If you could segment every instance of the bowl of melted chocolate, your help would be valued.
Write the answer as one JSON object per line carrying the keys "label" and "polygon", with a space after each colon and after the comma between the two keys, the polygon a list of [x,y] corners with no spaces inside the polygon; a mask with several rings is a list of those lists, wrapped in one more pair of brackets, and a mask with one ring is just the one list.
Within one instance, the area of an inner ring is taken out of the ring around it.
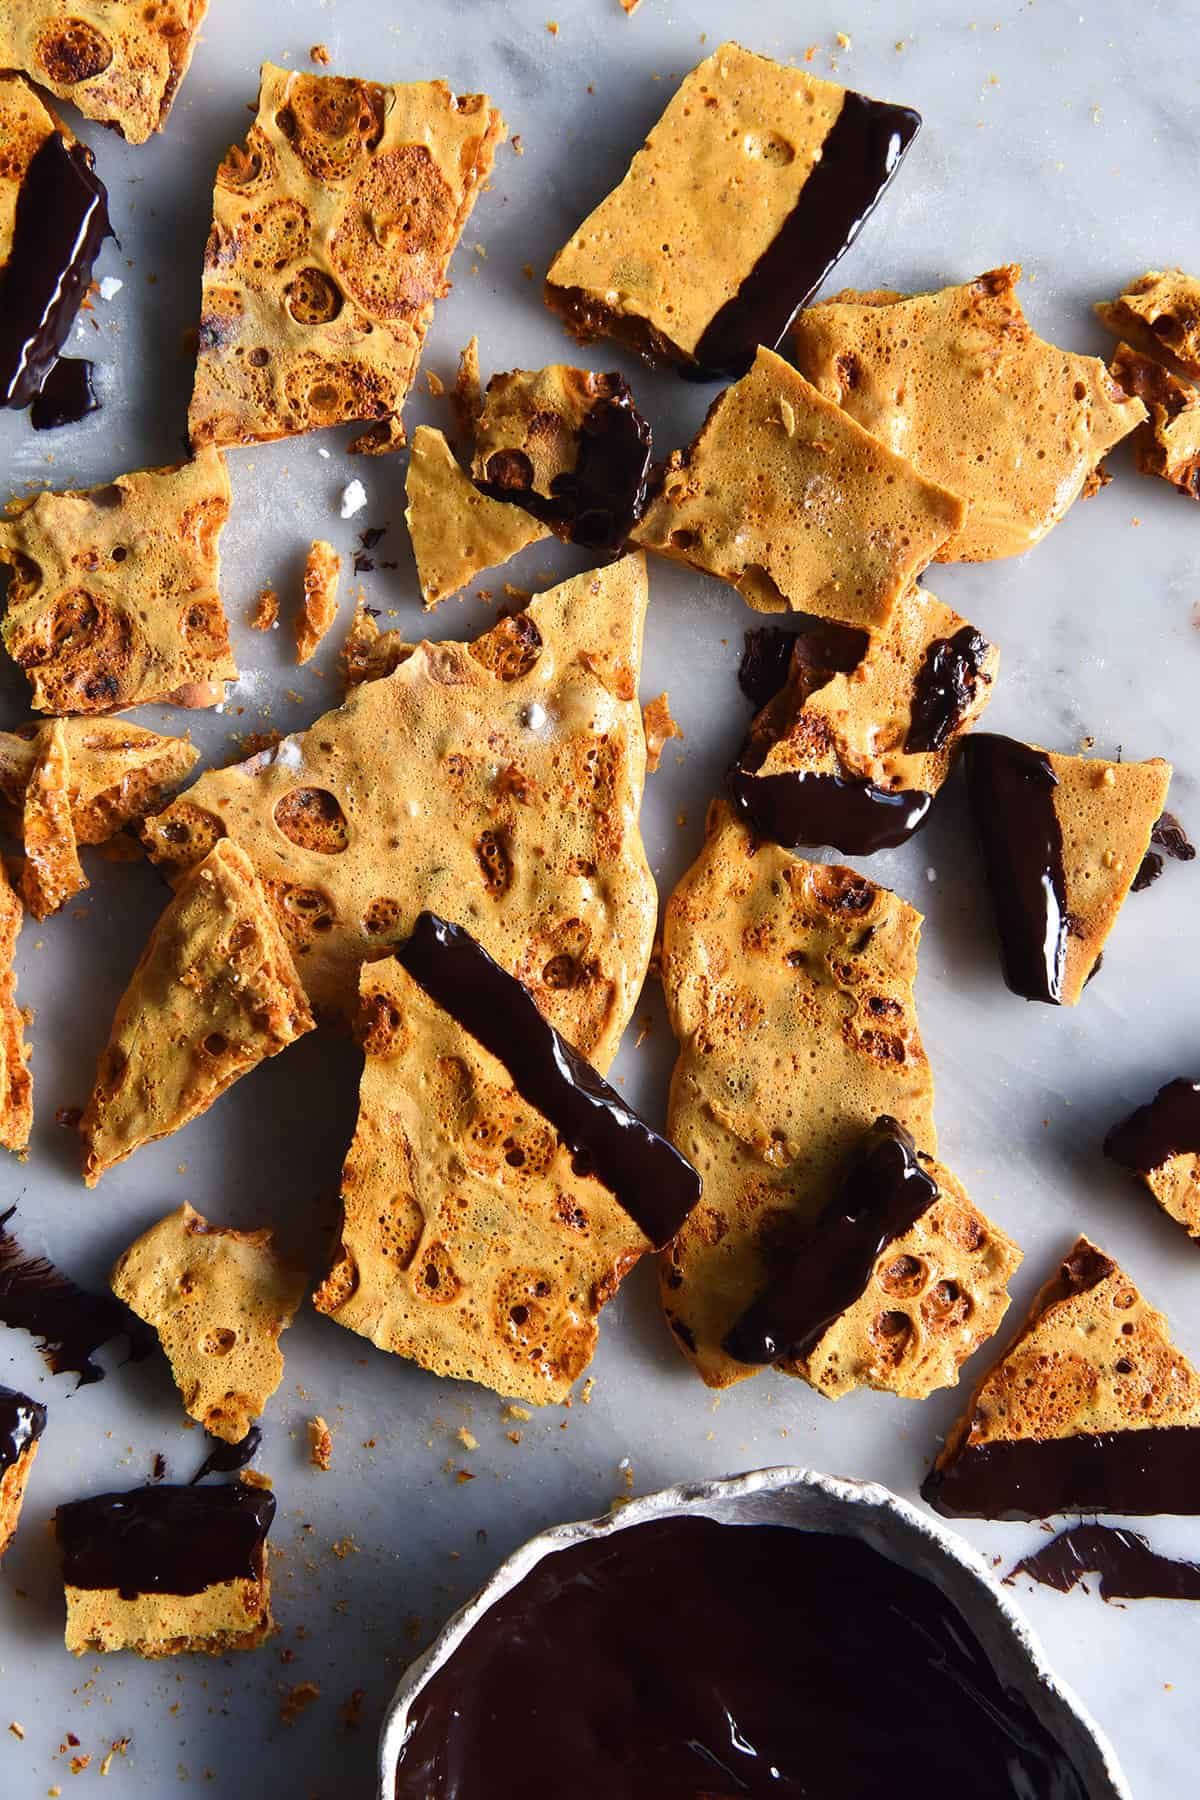
{"label": "bowl of melted chocolate", "polygon": [[1017,1607],[971,1548],[940,1524],[879,1486],[783,1467],[674,1489],[633,1502],[608,1518],[547,1531],[518,1550],[408,1670],[393,1700],[382,1734],[380,1800],[558,1800],[881,1800],[935,1789],[981,1800],[1130,1800],[1112,1750],[1074,1696],[1054,1677]]}

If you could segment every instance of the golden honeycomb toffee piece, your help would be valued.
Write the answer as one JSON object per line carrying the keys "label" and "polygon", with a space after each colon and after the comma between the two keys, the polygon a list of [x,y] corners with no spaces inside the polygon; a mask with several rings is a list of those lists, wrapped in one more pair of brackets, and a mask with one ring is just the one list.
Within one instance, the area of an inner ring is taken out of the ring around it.
{"label": "golden honeycomb toffee piece", "polygon": [[5,647],[31,680],[35,710],[50,713],[94,714],[155,701],[191,707],[216,705],[223,698],[223,683],[237,675],[219,590],[218,540],[230,510],[230,487],[223,456],[210,449],[183,465],[124,475],[97,489],[45,493],[9,504],[7,518],[0,518],[0,562],[11,570],[2,630]]}
{"label": "golden honeycomb toffee piece", "polygon": [[821,392],[927,477],[957,492],[968,505],[964,523],[935,552],[939,561],[982,561],[1022,553],[1040,540],[1087,488],[1102,457],[1146,417],[1142,403],[1119,388],[1100,359],[1066,352],[1038,337],[1024,318],[1015,289],[1021,270],[1015,265],[990,271],[969,283],[918,295],[849,292],[805,310],[796,321],[792,341],[798,368]]}
{"label": "golden honeycomb toffee piece", "polygon": [[17,1530],[27,1482],[47,1420],[47,1410],[45,1406],[10,1388],[0,1385],[0,1562],[8,1549]]}
{"label": "golden honeycomb toffee piece", "polygon": [[406,517],[416,561],[422,597],[427,610],[460,591],[482,571],[501,566],[528,545],[552,535],[549,529],[520,507],[487,496],[459,466],[443,433],[427,426],[418,426],[414,432],[406,485],[407,503]]}
{"label": "golden honeycomb toffee piece", "polygon": [[312,1028],[313,1021],[284,936],[248,858],[233,842],[222,840],[183,881],[159,920],[117,1008],[107,1046],[99,1060],[95,1086],[79,1125],[84,1147],[84,1176],[89,1186],[143,1144],[173,1133],[204,1112],[235,1080]]}
{"label": "golden honeycomb toffee piece", "polygon": [[646,357],[710,377],[744,374],[759,345],[777,346],[793,314],[820,285],[855,236],[892,178],[921,123],[913,111],[874,100],[726,42],[689,73],[637,153],[624,178],[580,226],[552,261],[544,297],[581,341],[611,335]]}
{"label": "golden honeycomb toffee piece", "polygon": [[157,1332],[186,1411],[212,1435],[232,1444],[242,1441],[280,1383],[284,1365],[278,1342],[282,1332],[291,1322],[306,1289],[305,1271],[290,1266],[273,1250],[271,1230],[242,1231],[214,1226],[186,1203],[145,1231],[121,1256],[110,1274],[113,1293]]}
{"label": "golden honeycomb toffee piece", "polygon": [[757,833],[792,848],[827,845],[848,854],[862,855],[903,842],[922,824],[948,773],[956,739],[976,721],[989,700],[1000,654],[975,628],[925,590],[914,586],[900,599],[887,630],[874,636],[825,624],[793,639],[786,682],[758,715],[730,777],[737,811]]}
{"label": "golden honeycomb toffee piece", "polygon": [[314,1297],[317,1308],[379,1345],[442,1375],[469,1379],[536,1404],[564,1399],[594,1354],[600,1311],[637,1259],[669,1239],[699,1195],[699,1178],[668,1142],[649,1129],[543,1019],[531,996],[462,930],[425,913],[395,957],[368,964],[361,971],[361,1032],[366,1055],[356,1133],[343,1171],[341,1236],[329,1275]]}
{"label": "golden honeycomb toffee piece", "polygon": [[1136,465],[1141,472],[1163,478],[1187,497],[1200,500],[1200,390],[1123,341],[1115,351],[1110,367],[1115,380],[1129,393],[1138,397],[1147,408],[1149,417],[1134,435],[1133,444]]}
{"label": "golden honeycomb toffee piece", "polygon": [[17,1002],[14,963],[16,944],[23,918],[23,907],[0,861],[0,1146],[19,1153],[27,1147],[32,1124],[32,1080],[28,1065],[29,1050],[24,1041],[25,1015]]}
{"label": "golden honeycomb toffee piece", "polygon": [[298,664],[304,665],[311,660],[335,621],[341,560],[331,545],[325,540],[316,540],[311,545],[305,561],[301,606],[296,616],[295,629]]}
{"label": "golden honeycomb toffee piece", "polygon": [[70,763],[65,721],[57,720],[41,728],[34,742],[34,762],[23,792],[22,833],[25,861],[22,870],[22,894],[28,911],[40,922],[89,885],[79,861],[70,797]]}
{"label": "golden honeycomb toffee piece", "polygon": [[1149,1306],[1118,1265],[1082,1236],[1052,1279],[1040,1290],[1018,1335],[980,1381],[922,1487],[923,1497],[943,1515],[1032,1520],[1064,1513],[1193,1513],[1200,1510],[1196,1473],[1200,1456],[1200,1375],[1171,1341],[1166,1318]]}
{"label": "golden honeycomb toffee piece", "polygon": [[422,643],[385,678],[360,681],[344,706],[243,764],[208,774],[144,827],[151,856],[176,876],[226,835],[248,854],[276,911],[314,1008],[354,1019],[361,962],[385,954],[407,935],[426,908],[465,926],[490,954],[532,991],[546,1016],[597,1068],[607,1068],[642,987],[658,908],[638,826],[646,759],[638,690],[647,591],[643,559],[636,555],[561,583],[472,642]]}
{"label": "golden honeycomb toffee piece", "polygon": [[129,142],[139,144],[163,128],[179,85],[189,65],[209,0],[55,0],[0,0],[0,67],[21,69],[41,87],[74,104],[86,117],[114,127]]}
{"label": "golden honeycomb toffee piece", "polygon": [[1200,381],[1200,279],[1178,268],[1167,270],[1147,271],[1114,301],[1097,303],[1095,309],[1102,322],[1117,336],[1128,339],[1137,349],[1159,361],[1173,372]]}
{"label": "golden honeycomb toffee piece", "polygon": [[1154,1098],[1111,1129],[1104,1140],[1104,1151],[1113,1161],[1141,1177],[1160,1206],[1195,1238],[1200,1238],[1200,1083],[1179,1077],[1160,1088]]}
{"label": "golden honeycomb toffee piece", "polygon": [[832,1198],[863,1135],[882,1114],[893,1118],[934,1155],[933,1082],[917,1026],[913,994],[921,916],[896,895],[845,867],[810,863],[754,838],[720,801],[710,809],[705,847],[667,902],[663,941],[663,983],[671,1024],[680,1045],[669,1101],[669,1136],[702,1176],[703,1198],[660,1262],[660,1289],[669,1325],[706,1383],[720,1388],[756,1372],[725,1349],[727,1334]]}
{"label": "golden honeycomb toffee piece", "polygon": [[352,448],[378,452],[404,442],[400,418],[437,300],[448,290],[446,270],[506,128],[485,95],[456,96],[441,80],[393,85],[288,70],[263,64],[257,116],[243,144],[231,147],[217,173],[212,228],[205,256],[198,357],[188,424],[193,444],[251,444],[354,420],[368,427]]}
{"label": "golden honeycomb toffee piece", "polygon": [[966,516],[964,504],[955,494],[925,478],[906,460],[865,431],[778,356],[761,348],[749,373],[722,393],[687,451],[672,453],[633,540],[641,545],[732,583],[754,609],[766,612],[802,611],[872,630],[886,627],[899,600]]}

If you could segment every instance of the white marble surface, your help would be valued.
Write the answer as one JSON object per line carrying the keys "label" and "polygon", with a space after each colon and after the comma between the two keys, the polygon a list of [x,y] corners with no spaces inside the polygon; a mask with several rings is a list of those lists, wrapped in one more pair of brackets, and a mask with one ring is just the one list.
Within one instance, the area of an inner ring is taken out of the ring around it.
{"label": "white marble surface", "polygon": [[[79,331],[99,362],[105,411],[76,429],[36,438],[19,417],[0,416],[0,465],[13,492],[42,479],[75,485],[178,455],[213,167],[245,128],[262,57],[304,65],[312,42],[328,44],[335,69],[389,80],[443,74],[458,88],[488,87],[526,152],[505,148],[468,228],[425,360],[445,378],[469,333],[479,331],[485,370],[561,358],[569,347],[527,280],[618,174],[680,74],[729,32],[784,58],[816,45],[812,68],[921,109],[926,126],[892,194],[841,269],[845,283],[902,287],[963,279],[1004,260],[1024,261],[1028,313],[1044,334],[1077,350],[1107,347],[1089,306],[1150,265],[1200,265],[1200,116],[1191,5],[1001,5],[975,15],[954,0],[729,7],[647,0],[632,20],[611,0],[433,0],[405,9],[354,0],[217,0],[165,138],[135,150],[90,127],[121,239],[97,266],[125,284]],[[910,1499],[957,1403],[951,1393],[918,1406],[860,1393],[833,1407],[800,1385],[769,1374],[718,1399],[702,1388],[668,1342],[644,1268],[606,1312],[592,1401],[515,1427],[488,1393],[435,1380],[307,1313],[286,1338],[287,1377],[267,1416],[265,1457],[279,1496],[278,1639],[269,1650],[227,1663],[67,1660],[47,1521],[59,1500],[143,1479],[157,1450],[185,1480],[200,1457],[162,1367],[125,1368],[84,1392],[46,1376],[28,1338],[4,1335],[0,1374],[47,1399],[52,1415],[18,1540],[0,1575],[0,1792],[16,1800],[70,1787],[68,1730],[96,1760],[115,1737],[133,1737],[105,1791],[158,1797],[213,1774],[207,1792],[274,1800],[370,1794],[375,1726],[403,1662],[511,1547],[547,1523],[591,1513],[633,1489],[785,1460],[882,1480]],[[1077,1012],[1026,1006],[1003,988],[956,785],[919,839],[868,864],[928,914],[917,996],[938,1087],[942,1154],[1028,1253],[1014,1290],[1023,1303],[1081,1226],[1119,1256],[1200,1357],[1200,1252],[1098,1153],[1107,1124],[1173,1074],[1194,1071],[1200,981],[1188,937],[1200,870],[1173,866],[1154,889],[1133,899]],[[0,1190],[32,1242],[93,1283],[136,1232],[183,1198],[236,1225],[272,1224],[318,1270],[335,1216],[338,1168],[353,1124],[357,1059],[345,1045],[311,1039],[241,1084],[206,1119],[84,1192],[55,1108],[82,1101],[117,997],[165,894],[152,870],[92,860],[80,910],[23,934],[20,994],[33,1008],[38,1121],[29,1163],[0,1166]],[[1198,831],[1196,696],[1200,661],[1200,521],[1187,503],[1117,454],[1113,483],[1024,560],[937,572],[932,586],[1001,644],[1005,664],[988,723],[1069,750],[1092,734],[1099,749],[1174,759],[1173,807]],[[403,459],[349,463],[338,434],[236,454],[224,589],[244,676],[225,716],[144,715],[224,756],[233,730],[305,725],[336,696],[333,650],[297,673],[287,633],[249,634],[245,610],[265,581],[291,597],[308,538],[324,534],[348,552],[364,524],[391,526],[376,554],[401,565],[363,578],[369,600],[411,633],[420,617],[402,519]],[[1037,1591],[1026,1604],[1057,1665],[1110,1730],[1138,1796],[1180,1800],[1195,1790],[1200,1612],[1153,1601],[1120,1608]],[[668,687],[687,738],[649,784],[644,831],[664,894],[698,848],[704,809],[747,719],[733,677],[747,613],[730,589],[655,565],[643,695]],[[628,366],[601,345],[593,366],[626,366],[664,452],[691,433],[709,393]],[[617,1065],[629,1094],[660,1118],[672,1049],[657,995],[647,994],[652,1034]],[[1006,1566],[1038,1540],[1037,1528],[985,1524],[966,1535]],[[335,1428],[334,1472],[308,1469],[303,1422],[319,1410]],[[530,550],[508,577],[527,586],[580,561],[560,548]],[[490,616],[476,599],[443,607],[434,634],[473,636]],[[322,1697],[290,1728],[277,1720],[280,1691],[311,1678]],[[1160,1547],[1200,1555],[1200,1528],[1166,1520],[1152,1527]],[[336,502],[353,473],[367,484],[369,508],[343,525]],[[367,1690],[361,1731],[340,1728],[337,1707],[359,1686]],[[0,719],[23,717],[21,683],[3,676]],[[358,1550],[339,1560],[330,1547],[351,1532]],[[408,419],[439,416],[422,393]]]}

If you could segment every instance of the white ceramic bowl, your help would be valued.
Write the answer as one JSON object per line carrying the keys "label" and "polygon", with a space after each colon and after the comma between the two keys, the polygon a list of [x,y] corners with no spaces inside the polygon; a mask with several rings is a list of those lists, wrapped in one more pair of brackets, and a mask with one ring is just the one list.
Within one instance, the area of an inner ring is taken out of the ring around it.
{"label": "white ceramic bowl", "polygon": [[906,1569],[933,1582],[960,1611],[1006,1683],[1023,1696],[1075,1764],[1089,1800],[1132,1800],[1111,1746],[1074,1694],[1051,1674],[1041,1646],[1012,1599],[972,1547],[941,1524],[878,1484],[781,1466],[720,1480],[678,1486],[636,1500],[601,1519],[558,1526],[533,1538],[511,1555],[479,1593],[452,1617],[431,1647],[411,1664],[397,1688],[383,1726],[380,1743],[380,1800],[393,1800],[398,1759],[413,1708],[425,1687],[487,1610],[515,1587],[542,1558],[585,1540],[609,1536],[653,1520],[691,1514],[731,1524],[766,1524],[857,1538]]}

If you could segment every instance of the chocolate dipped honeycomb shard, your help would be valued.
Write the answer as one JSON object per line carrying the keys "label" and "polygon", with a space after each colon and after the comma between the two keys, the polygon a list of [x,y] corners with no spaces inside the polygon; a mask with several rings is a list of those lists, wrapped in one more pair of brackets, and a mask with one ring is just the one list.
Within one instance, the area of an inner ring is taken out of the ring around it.
{"label": "chocolate dipped honeycomb shard", "polygon": [[964,741],[969,798],[991,898],[1006,983],[1017,995],[1052,1004],[1075,1005],[1097,968],[1104,945],[1142,864],[1164,805],[1173,770],[1162,758],[1129,763],[1064,755],[993,734],[976,733]]}
{"label": "chocolate dipped honeycomb shard", "polygon": [[1110,1159],[1141,1177],[1164,1211],[1200,1240],[1200,1083],[1177,1077],[1160,1088],[1154,1098],[1111,1129],[1104,1139],[1104,1152]]}
{"label": "chocolate dipped honeycomb shard", "polygon": [[230,510],[230,487],[223,457],[211,448],[185,464],[119,476],[100,488],[51,492],[9,503],[7,517],[0,519],[0,563],[10,569],[7,609],[1,626],[5,648],[30,679],[36,711],[94,715],[154,701],[190,707],[215,705],[222,699],[224,682],[237,676],[219,591],[218,539]]}
{"label": "chocolate dipped honeycomb shard", "polygon": [[149,6],[142,0],[0,0],[0,67],[20,69],[42,88],[75,105],[84,116],[114,127],[128,142],[139,144],[163,128],[179,85],[189,65],[209,0],[157,0]]}
{"label": "chocolate dipped honeycomb shard", "polygon": [[343,1175],[343,1224],[330,1273],[314,1297],[316,1308],[388,1350],[409,1357],[435,1373],[469,1379],[538,1405],[564,1398],[595,1352],[600,1311],[636,1260],[668,1240],[699,1196],[699,1179],[680,1155],[644,1123],[543,1018],[530,994],[463,930],[424,913],[394,958],[367,964],[361,972],[361,1034],[366,1055],[357,1128]]}
{"label": "chocolate dipped honeycomb shard", "polygon": [[720,395],[689,449],[672,455],[633,539],[642,546],[733,583],[756,611],[802,611],[867,629],[884,630],[902,596],[965,517],[965,505],[954,493],[926,479],[906,460],[864,430],[773,352],[761,348],[750,372]]}
{"label": "chocolate dipped honeycomb shard", "polygon": [[829,666],[822,628],[784,641],[791,653],[787,680],[756,719],[729,780],[736,809],[757,834],[792,848],[826,845],[856,856],[903,842],[922,824],[948,773],[955,743],[987,706],[1000,655],[977,630],[925,590],[914,586],[900,599],[887,630],[864,641],[862,656],[847,670]]}
{"label": "chocolate dipped honeycomb shard", "polygon": [[[59,358],[91,279],[92,267],[104,238],[111,234],[105,189],[94,170],[93,157],[17,74],[0,74],[0,139],[4,152],[0,170],[0,406],[20,408],[32,404],[34,428],[44,428],[81,415],[87,407],[76,394],[73,409],[69,383],[90,372],[90,363]],[[0,63],[3,67],[4,8],[0,7]]]}
{"label": "chocolate dipped honeycomb shard", "polygon": [[1053,1278],[1041,1289],[1020,1332],[980,1381],[922,1487],[923,1497],[943,1515],[1028,1520],[1075,1512],[1112,1512],[1132,1515],[1200,1511],[1200,1375],[1171,1341],[1166,1318],[1149,1306],[1116,1263],[1082,1236]]}
{"label": "chocolate dipped honeycomb shard", "polygon": [[47,1420],[47,1410],[45,1406],[10,1388],[0,1385],[0,1561],[9,1548],[18,1526],[27,1481]]}
{"label": "chocolate dipped honeycomb shard", "polygon": [[117,1008],[107,1046],[99,1059],[96,1084],[78,1127],[84,1144],[84,1176],[89,1186],[140,1146],[174,1132],[207,1110],[234,1081],[314,1026],[285,938],[247,856],[231,841],[222,839],[184,880],[160,918]]}
{"label": "chocolate dipped honeycomb shard", "polygon": [[318,540],[311,543],[304,567],[302,600],[295,622],[298,664],[303,665],[310,661],[334,623],[337,609],[337,592],[342,560],[326,540]]}
{"label": "chocolate dipped honeycomb shard", "polygon": [[437,300],[448,291],[446,270],[506,128],[485,95],[456,96],[441,80],[393,85],[284,70],[266,62],[262,71],[257,117],[242,145],[232,146],[217,172],[212,228],[205,256],[198,359],[188,424],[193,444],[249,444],[352,421],[368,427],[351,448],[382,452],[404,442],[400,418]]}
{"label": "chocolate dipped honeycomb shard", "polygon": [[1121,342],[1110,365],[1114,379],[1129,393],[1138,396],[1150,415],[1133,436],[1135,463],[1140,472],[1164,479],[1189,498],[1200,499],[1200,390],[1174,375],[1160,363]]}
{"label": "chocolate dipped honeycomb shard", "polygon": [[834,1400],[859,1385],[917,1399],[956,1382],[961,1364],[997,1329],[1008,1304],[1006,1284],[1022,1258],[1015,1244],[972,1205],[960,1183],[933,1158],[920,1155],[910,1134],[892,1118],[879,1118],[854,1152],[836,1194],[790,1255],[781,1251],[766,1287],[729,1331],[723,1348],[737,1361],[753,1364],[779,1363]]}
{"label": "chocolate dipped honeycomb shard", "polygon": [[459,466],[443,433],[432,428],[419,425],[414,432],[406,485],[407,499],[406,520],[411,538],[424,605],[428,611],[444,599],[458,593],[482,571],[501,566],[528,545],[551,536],[550,529],[519,506],[509,505],[483,492]]}
{"label": "chocolate dipped honeycomb shard", "polygon": [[0,859],[0,1146],[19,1153],[26,1149],[32,1125],[32,1077],[28,1066],[29,1052],[24,1040],[25,1016],[17,1002],[14,963],[16,944],[23,918],[23,906],[11,884]]}
{"label": "chocolate dipped honeycomb shard", "polygon": [[967,505],[965,520],[935,550],[938,561],[983,561],[1022,553],[1040,540],[1065,514],[1110,448],[1145,419],[1143,404],[1120,389],[1099,358],[1068,353],[1038,337],[1024,317],[1015,290],[1021,269],[1014,265],[990,271],[969,283],[915,296],[845,293],[801,313],[791,338],[798,368],[822,393],[927,477],[958,493]]}
{"label": "chocolate dipped honeycomb shard", "polygon": [[829,1203],[865,1131],[886,1114],[935,1154],[932,1078],[917,1026],[913,994],[921,916],[899,897],[847,868],[806,862],[754,837],[722,801],[710,808],[705,846],[666,904],[663,940],[663,985],[679,1055],[672,1078],[668,1117],[670,1138],[703,1178],[702,1199],[660,1260],[660,1289],[664,1311],[680,1346],[708,1385],[720,1388],[756,1373],[725,1350],[727,1334]]}
{"label": "chocolate dipped honeycomb shard", "polygon": [[703,377],[744,374],[760,345],[777,346],[796,310],[816,291],[860,229],[898,168],[921,123],[912,110],[879,102],[727,42],[689,73],[636,155],[622,181],[585,220],[554,259],[545,282],[545,300],[581,341],[610,335],[653,361],[672,362]]}
{"label": "chocolate dipped honeycomb shard", "polygon": [[422,643],[386,677],[356,685],[345,705],[274,748],[232,768],[210,772],[143,828],[151,856],[175,877],[226,835],[249,855],[297,959],[297,967],[314,1008],[350,1021],[356,1015],[359,966],[403,941],[424,909],[464,925],[492,956],[531,990],[546,1017],[596,1068],[606,1069],[633,1011],[649,960],[657,901],[639,830],[646,753],[638,696],[647,587],[643,559],[631,556],[559,584],[470,643]]}
{"label": "chocolate dipped honeycomb shard", "polygon": [[68,744],[63,720],[55,720],[40,729],[34,744],[34,763],[24,790],[22,816],[22,835],[25,859],[22,869],[22,896],[29,913],[39,921],[60,910],[70,898],[89,885],[80,864],[70,802],[70,773]]}
{"label": "chocolate dipped honeycomb shard", "polygon": [[213,1225],[186,1203],[143,1233],[119,1258],[110,1277],[113,1293],[157,1332],[186,1411],[212,1435],[233,1444],[243,1440],[282,1379],[284,1365],[278,1339],[294,1317],[306,1288],[306,1274],[283,1260],[273,1248],[271,1230],[242,1231]]}
{"label": "chocolate dipped honeycomb shard", "polygon": [[58,1507],[53,1526],[62,1561],[67,1610],[65,1646],[76,1655],[130,1650],[151,1659],[193,1652],[215,1655],[260,1646],[271,1634],[268,1534],[277,1508],[273,1494],[239,1484],[202,1487],[152,1486],[121,1493],[100,1494]]}
{"label": "chocolate dipped honeycomb shard", "polygon": [[1149,271],[1135,281],[1115,301],[1097,303],[1095,310],[1104,325],[1117,336],[1124,338],[1145,354],[1164,364],[1170,371],[1200,381],[1200,279],[1177,269]]}
{"label": "chocolate dipped honeycomb shard", "polygon": [[[67,758],[67,790],[71,827],[77,844],[103,844],[128,825],[155,809],[171,788],[177,786],[194,766],[200,753],[185,739],[162,735],[122,719],[76,717],[56,719],[52,729],[61,735]],[[39,756],[38,744],[49,727],[34,723],[12,732],[0,731],[0,794],[17,813],[24,805],[27,788]]]}

